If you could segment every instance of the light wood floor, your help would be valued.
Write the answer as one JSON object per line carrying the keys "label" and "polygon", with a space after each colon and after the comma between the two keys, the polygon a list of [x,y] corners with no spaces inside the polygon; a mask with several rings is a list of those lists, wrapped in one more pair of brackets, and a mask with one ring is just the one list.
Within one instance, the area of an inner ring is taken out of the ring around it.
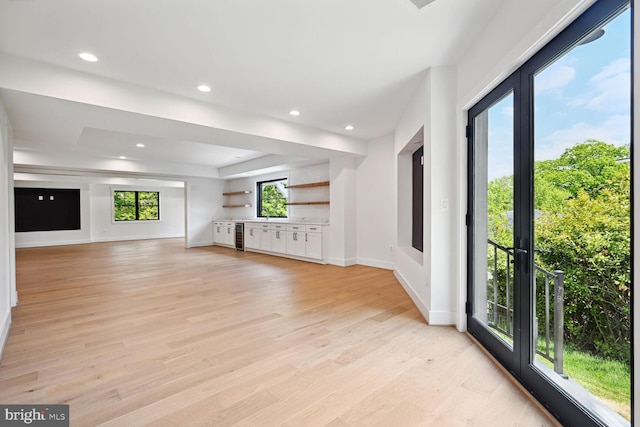
{"label": "light wood floor", "polygon": [[539,426],[554,424],[463,334],[450,327],[428,327],[390,271],[358,266],[346,268],[325,266],[216,247],[184,249],[182,239],[167,239],[17,250],[17,275],[20,305],[13,310],[13,324],[0,368],[0,403],[70,403],[71,426],[203,425],[292,426]]}

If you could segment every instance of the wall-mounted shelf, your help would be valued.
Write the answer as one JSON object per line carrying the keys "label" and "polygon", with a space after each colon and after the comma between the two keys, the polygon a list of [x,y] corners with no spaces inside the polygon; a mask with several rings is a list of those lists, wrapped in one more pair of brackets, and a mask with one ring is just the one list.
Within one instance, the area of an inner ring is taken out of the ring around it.
{"label": "wall-mounted shelf", "polygon": [[[223,208],[243,208],[252,207],[252,204],[248,203],[250,200],[244,199],[245,200],[239,199],[229,199],[225,200],[230,204],[223,204]],[[249,190],[245,190],[243,191],[236,191],[222,192],[223,196],[245,196],[253,193]]]}
{"label": "wall-mounted shelf", "polygon": [[222,194],[225,196],[240,195],[251,194],[251,191],[247,190],[243,191],[227,192],[225,192]]}
{"label": "wall-mounted shelf", "polygon": [[288,185],[286,188],[288,189],[303,188],[308,188],[325,186],[329,186],[331,182],[327,181],[322,181],[324,182],[318,182],[303,184]]}
{"label": "wall-mounted shelf", "polygon": [[310,202],[293,202],[285,203],[288,205],[327,205],[331,203],[328,201],[312,201]]}

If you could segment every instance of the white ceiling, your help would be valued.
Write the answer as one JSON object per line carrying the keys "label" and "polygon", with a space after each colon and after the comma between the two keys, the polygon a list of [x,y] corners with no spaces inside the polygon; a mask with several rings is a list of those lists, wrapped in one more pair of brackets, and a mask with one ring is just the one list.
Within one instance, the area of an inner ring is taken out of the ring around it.
{"label": "white ceiling", "polygon": [[[493,16],[503,0],[438,0],[419,10],[410,0],[135,0],[0,0],[0,98],[8,113],[13,128],[16,166],[129,172],[147,175],[232,177],[284,165],[325,160],[333,155],[365,155],[367,140],[392,133],[423,72],[431,66],[455,64]],[[86,63],[76,56],[85,50],[100,58],[98,63]],[[196,91],[198,84],[208,84],[213,89],[208,94]],[[302,112],[297,118],[287,114],[293,108]],[[106,164],[124,154],[128,160]],[[348,123],[356,127],[351,132],[343,129]],[[135,148],[136,142],[144,142],[145,148]]]}

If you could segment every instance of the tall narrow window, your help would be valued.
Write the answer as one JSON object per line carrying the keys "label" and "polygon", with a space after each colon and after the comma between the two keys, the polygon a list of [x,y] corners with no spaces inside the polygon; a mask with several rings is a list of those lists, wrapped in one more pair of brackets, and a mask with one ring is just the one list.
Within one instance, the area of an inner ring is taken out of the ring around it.
{"label": "tall narrow window", "polygon": [[257,182],[257,217],[286,218],[288,214],[287,207],[287,191],[286,187],[287,183],[287,178]]}
{"label": "tall narrow window", "polygon": [[159,192],[147,191],[117,191],[113,192],[113,217],[115,221],[140,221],[159,220],[159,200],[160,196]]}
{"label": "tall narrow window", "polygon": [[423,155],[424,151],[424,147],[421,147],[412,154],[412,247],[422,252],[423,250],[423,225],[424,217],[423,212],[424,166],[423,168],[424,159]]}

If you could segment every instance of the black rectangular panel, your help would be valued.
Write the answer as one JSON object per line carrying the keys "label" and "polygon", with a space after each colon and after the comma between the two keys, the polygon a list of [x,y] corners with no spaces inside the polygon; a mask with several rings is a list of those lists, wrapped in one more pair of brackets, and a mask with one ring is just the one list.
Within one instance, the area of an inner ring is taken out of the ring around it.
{"label": "black rectangular panel", "polygon": [[15,188],[15,232],[66,230],[77,230],[81,229],[80,210],[80,189],[24,188]]}
{"label": "black rectangular panel", "polygon": [[412,246],[416,249],[422,252],[423,250],[423,224],[424,220],[423,209],[423,192],[424,184],[423,159],[424,147],[421,147],[412,154]]}

